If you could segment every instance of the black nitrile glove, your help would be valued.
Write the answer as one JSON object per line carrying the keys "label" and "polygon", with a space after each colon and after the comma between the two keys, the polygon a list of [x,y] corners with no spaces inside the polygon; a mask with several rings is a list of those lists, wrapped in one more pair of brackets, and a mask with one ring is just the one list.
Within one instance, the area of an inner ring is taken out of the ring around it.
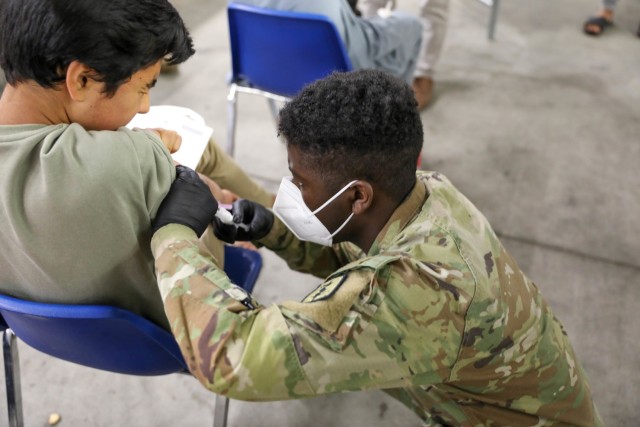
{"label": "black nitrile glove", "polygon": [[273,213],[263,206],[257,203],[244,199],[239,199],[233,203],[232,210],[234,225],[225,224],[217,217],[214,218],[214,233],[219,239],[231,244],[236,241],[252,241],[257,240],[267,235],[273,226],[274,218]]}
{"label": "black nitrile glove", "polygon": [[218,207],[218,203],[213,196],[210,189],[199,177],[196,172],[184,166],[176,166],[177,176],[171,187],[169,192],[161,204],[155,219],[152,223],[154,233],[163,226],[172,223],[181,224],[190,227],[200,237],[213,219]]}

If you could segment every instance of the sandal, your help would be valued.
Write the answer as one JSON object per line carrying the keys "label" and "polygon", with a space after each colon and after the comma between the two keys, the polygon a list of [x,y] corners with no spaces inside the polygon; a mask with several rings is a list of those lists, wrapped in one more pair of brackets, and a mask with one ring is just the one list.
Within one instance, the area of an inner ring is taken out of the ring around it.
{"label": "sandal", "polygon": [[[593,36],[598,36],[602,34],[605,30],[609,26],[613,25],[613,23],[602,16],[595,16],[590,18],[583,24],[583,30],[585,34]],[[593,27],[598,28],[595,31]]]}

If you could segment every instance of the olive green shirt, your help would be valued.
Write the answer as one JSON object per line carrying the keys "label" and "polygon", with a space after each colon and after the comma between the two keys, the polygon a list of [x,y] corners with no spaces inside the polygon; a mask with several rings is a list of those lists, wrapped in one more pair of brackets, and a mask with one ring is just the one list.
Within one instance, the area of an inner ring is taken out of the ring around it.
{"label": "olive green shirt", "polygon": [[175,177],[175,167],[161,140],[151,133],[123,128],[117,131],[88,131],[77,124],[0,126],[0,245],[0,292],[25,299],[55,303],[77,303],[110,304],[128,309],[168,328],[156,282],[150,248],[151,221]]}

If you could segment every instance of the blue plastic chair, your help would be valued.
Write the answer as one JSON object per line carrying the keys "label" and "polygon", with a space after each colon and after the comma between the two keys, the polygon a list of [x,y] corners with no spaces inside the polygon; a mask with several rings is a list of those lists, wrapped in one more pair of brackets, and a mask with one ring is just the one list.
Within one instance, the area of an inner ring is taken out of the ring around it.
{"label": "blue plastic chair", "polygon": [[[3,345],[9,426],[23,426],[18,351],[16,337],[45,354],[78,364],[107,371],[140,376],[151,376],[175,373],[188,373],[188,369],[173,335],[161,327],[136,314],[120,308],[102,305],[77,305],[38,303],[0,295],[0,327],[3,331]],[[231,246],[225,246],[225,270],[233,282],[251,293],[262,268],[262,258],[258,252]],[[225,426],[229,399],[217,395],[214,416],[214,426]]]}
{"label": "blue plastic chair", "polygon": [[325,16],[312,14],[268,9],[234,3],[230,3],[227,8],[232,61],[232,75],[229,82],[228,105],[228,131],[226,151],[233,157],[235,146],[235,135],[237,104],[237,93],[242,92],[267,97],[273,117],[277,121],[278,109],[275,102],[285,102],[297,93],[307,84],[327,76],[334,71],[350,71],[352,66],[342,39],[335,25]]}

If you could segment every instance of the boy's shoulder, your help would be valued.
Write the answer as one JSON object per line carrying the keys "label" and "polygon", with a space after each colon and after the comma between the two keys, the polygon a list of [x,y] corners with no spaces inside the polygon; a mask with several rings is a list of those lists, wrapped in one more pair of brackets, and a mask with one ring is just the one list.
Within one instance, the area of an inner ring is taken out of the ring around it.
{"label": "boy's shoulder", "polygon": [[[15,159],[17,163],[25,156],[36,156],[38,164],[42,167],[58,170],[65,169],[69,173],[73,170],[91,170],[96,175],[104,174],[109,175],[116,171],[131,173],[139,177],[140,175],[157,174],[159,169],[173,170],[173,163],[170,155],[159,138],[151,132],[124,128],[113,131],[90,131],[78,124],[0,126],[0,143],[3,147],[2,153],[3,159],[10,163]],[[31,167],[39,167],[31,162]]]}
{"label": "boy's shoulder", "polygon": [[63,150],[73,149],[83,161],[106,163],[122,163],[126,164],[137,163],[143,164],[150,162],[156,163],[165,162],[172,163],[171,157],[158,136],[149,131],[133,130],[123,127],[113,131],[105,130],[88,130],[74,123],[67,126],[51,143],[60,144]]}

